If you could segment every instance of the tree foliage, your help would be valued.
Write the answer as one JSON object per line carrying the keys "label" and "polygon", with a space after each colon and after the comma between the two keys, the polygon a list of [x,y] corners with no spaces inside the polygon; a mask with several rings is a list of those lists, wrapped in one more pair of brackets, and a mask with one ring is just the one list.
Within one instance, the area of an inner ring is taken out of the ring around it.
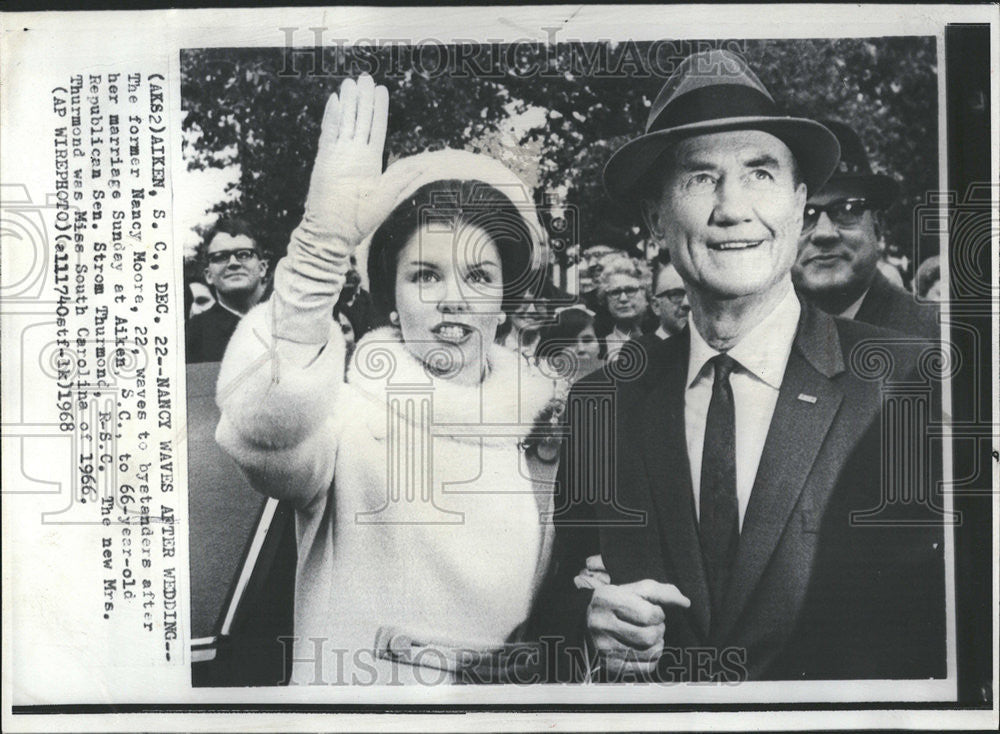
{"label": "tree foliage", "polygon": [[[911,254],[911,210],[938,186],[936,50],[934,38],[902,38],[644,43],[489,46],[327,47],[319,55],[282,49],[199,49],[182,53],[182,104],[185,111],[185,157],[190,168],[239,164],[241,172],[234,201],[215,205],[218,212],[237,210],[258,226],[264,243],[279,257],[301,215],[325,100],[346,75],[369,71],[390,90],[387,159],[451,145],[493,154],[538,185],[540,202],[545,192],[563,195],[580,245],[604,243],[631,248],[644,237],[635,212],[612,203],[604,192],[600,173],[613,150],[644,128],[649,108],[673,65],[694,49],[716,44],[742,52],[781,106],[793,114],[840,119],[855,126],[868,148],[875,169],[894,175],[903,183],[901,201],[889,212],[887,241],[896,254]],[[532,112],[532,125],[510,132],[510,117]]]}

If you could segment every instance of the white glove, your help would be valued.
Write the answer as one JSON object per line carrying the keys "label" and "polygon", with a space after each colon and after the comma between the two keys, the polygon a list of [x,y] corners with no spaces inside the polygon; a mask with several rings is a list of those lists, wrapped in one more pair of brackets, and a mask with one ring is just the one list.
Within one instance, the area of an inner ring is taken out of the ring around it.
{"label": "white glove", "polygon": [[341,84],[340,94],[332,93],[326,105],[316,159],[313,168],[303,219],[292,235],[286,256],[276,268],[275,281],[273,334],[278,338],[300,343],[317,345],[327,343],[332,322],[332,311],[344,282],[354,248],[391,213],[397,195],[412,179],[394,180],[391,185],[383,184],[381,170],[388,115],[388,91],[367,75],[362,75],[357,83],[348,78]]}

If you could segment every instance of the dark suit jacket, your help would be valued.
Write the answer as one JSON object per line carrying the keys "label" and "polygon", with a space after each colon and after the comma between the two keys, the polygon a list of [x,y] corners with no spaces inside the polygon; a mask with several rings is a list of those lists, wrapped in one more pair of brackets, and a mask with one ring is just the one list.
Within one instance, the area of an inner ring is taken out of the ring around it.
{"label": "dark suit jacket", "polygon": [[[700,677],[688,652],[707,647],[716,655],[728,655],[728,666],[750,679],[916,678],[945,675],[943,532],[940,516],[927,502],[903,501],[861,517],[850,514],[880,508],[884,473],[891,488],[916,492],[934,484],[928,461],[919,487],[898,471],[883,471],[882,419],[894,441],[923,439],[922,426],[901,424],[906,412],[891,404],[883,415],[880,382],[857,375],[890,364],[895,379],[911,371],[924,344],[899,339],[899,335],[804,307],[743,524],[731,586],[719,619],[711,619],[695,516],[685,435],[684,399],[690,336],[687,330],[650,350],[648,362],[638,374],[614,374],[615,366],[582,380],[571,394],[567,412],[572,437],[564,447],[557,488],[553,572],[539,596],[532,624],[533,635],[558,637],[569,650],[582,647],[590,592],[576,590],[572,580],[589,555],[600,553],[615,585],[648,579],[675,584],[691,599],[692,608],[667,607],[665,645],[672,654],[670,679]],[[578,662],[549,660],[550,677],[567,680],[579,671]],[[866,339],[878,342],[878,360],[852,359],[852,350]],[[679,656],[689,666],[679,676],[675,668]]]}
{"label": "dark suit jacket", "polygon": [[895,286],[880,272],[876,269],[875,277],[856,315],[855,320],[936,341],[940,338],[940,327],[938,319],[939,308],[931,304],[917,304],[913,295]]}
{"label": "dark suit jacket", "polygon": [[210,309],[189,319],[185,327],[186,359],[187,364],[205,362],[221,362],[226,347],[240,320],[239,317],[216,302]]}
{"label": "dark suit jacket", "polygon": [[655,329],[654,331],[646,333],[632,339],[648,351],[652,349],[664,341],[657,335]]}

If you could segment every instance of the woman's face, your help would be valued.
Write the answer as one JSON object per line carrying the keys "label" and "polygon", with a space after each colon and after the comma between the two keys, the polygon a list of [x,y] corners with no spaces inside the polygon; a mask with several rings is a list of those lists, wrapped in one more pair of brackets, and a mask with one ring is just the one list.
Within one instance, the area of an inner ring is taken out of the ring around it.
{"label": "woman's face", "polygon": [[623,273],[615,273],[608,278],[606,292],[608,309],[613,319],[617,322],[631,322],[641,317],[647,306],[646,294],[640,281],[630,275]]}
{"label": "woman's face", "polygon": [[431,369],[440,375],[472,384],[482,380],[487,366],[487,356],[502,318],[503,280],[498,249],[486,232],[479,227],[462,226],[442,232],[423,224],[400,251],[395,286],[396,307],[403,341],[407,349]]}
{"label": "woman's face", "polygon": [[599,358],[600,346],[595,332],[593,326],[588,325],[576,336],[575,351],[578,360],[596,360]]}
{"label": "woman's face", "polygon": [[573,339],[568,339],[547,357],[550,376],[554,377],[558,376],[573,382],[596,369],[600,364],[600,345],[592,325],[587,325]]}

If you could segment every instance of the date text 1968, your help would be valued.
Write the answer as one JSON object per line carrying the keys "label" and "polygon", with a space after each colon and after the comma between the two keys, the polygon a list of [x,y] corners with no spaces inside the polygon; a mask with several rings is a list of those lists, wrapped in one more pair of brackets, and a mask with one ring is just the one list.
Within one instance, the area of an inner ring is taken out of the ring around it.
{"label": "date text 1968", "polygon": [[101,617],[154,636],[156,657],[178,658],[174,472],[174,387],[177,365],[173,249],[169,198],[166,75],[146,70],[123,70],[97,74],[75,74],[51,91],[55,204],[52,211],[55,324],[55,396],[61,430],[74,435],[76,473],[72,503],[63,514],[68,523],[101,527],[95,538],[95,560],[101,565]]}

